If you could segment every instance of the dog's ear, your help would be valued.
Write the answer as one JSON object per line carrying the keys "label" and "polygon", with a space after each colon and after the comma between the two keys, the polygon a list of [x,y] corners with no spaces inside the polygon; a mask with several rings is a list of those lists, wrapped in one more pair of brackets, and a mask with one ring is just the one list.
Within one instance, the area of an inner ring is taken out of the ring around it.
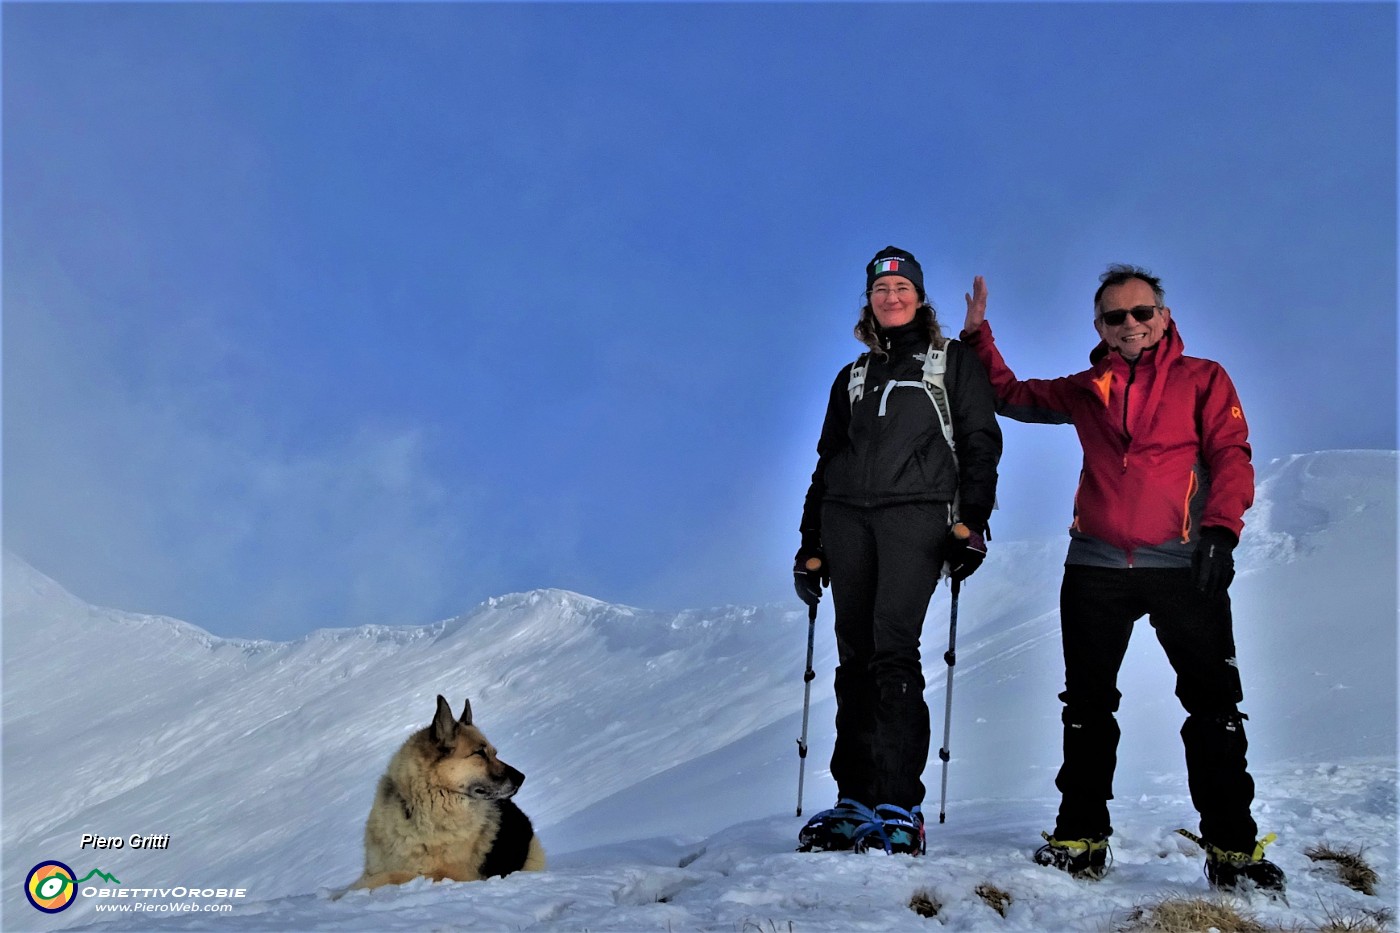
{"label": "dog's ear", "polygon": [[446,746],[450,745],[455,736],[457,727],[449,705],[443,696],[437,695],[437,709],[433,724],[434,736],[439,745]]}
{"label": "dog's ear", "polygon": [[472,725],[472,714],[470,701],[469,698],[464,701],[464,709],[458,721],[463,725],[469,726]]}

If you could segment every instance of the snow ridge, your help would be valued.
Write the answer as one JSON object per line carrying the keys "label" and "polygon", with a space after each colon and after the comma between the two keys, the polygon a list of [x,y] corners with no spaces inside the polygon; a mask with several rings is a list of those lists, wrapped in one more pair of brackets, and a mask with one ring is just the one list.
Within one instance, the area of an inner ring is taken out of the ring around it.
{"label": "snow ridge", "polygon": [[[493,929],[731,929],[792,921],[802,930],[898,929],[926,923],[904,907],[914,885],[939,890],[954,929],[1100,929],[1103,916],[1169,884],[1200,890],[1199,854],[1181,848],[1171,830],[1193,824],[1176,735],[1182,717],[1167,668],[1144,623],[1124,665],[1115,881],[1092,889],[1036,869],[1024,856],[1052,813],[1059,738],[1057,591],[1064,541],[998,543],[961,598],[948,825],[930,830],[934,852],[959,852],[958,860],[844,859],[791,853],[807,615],[801,606],[729,607],[669,613],[612,605],[558,588],[494,597],[461,616],[422,626],[321,629],[291,643],[220,638],[177,620],[90,607],[9,553],[4,564],[4,928],[49,929],[98,921],[91,900],[50,919],[24,903],[20,880],[45,857],[142,881],[246,887],[253,897],[229,918],[172,918],[165,928],[376,929],[463,925]],[[1302,886],[1299,901],[1341,903],[1336,886],[1313,878],[1300,849],[1322,835],[1366,845],[1384,879],[1395,877],[1395,451],[1335,451],[1289,457],[1260,470],[1259,504],[1249,515],[1234,594],[1260,823],[1284,836],[1277,859]],[[361,829],[376,779],[394,748],[430,718],[435,694],[471,699],[478,722],[506,759],[529,775],[518,799],[544,838],[553,868],[543,876],[460,885],[415,884],[331,903],[327,894],[359,873]],[[829,804],[833,647],[826,603],[818,619],[805,805],[808,813]],[[930,707],[942,719],[948,603],[942,590],[932,604],[924,638]],[[84,833],[171,833],[172,853],[81,851]],[[1005,920],[986,912],[970,891],[991,878],[1017,896]],[[940,762],[924,775],[936,805]],[[150,916],[109,926],[148,929]]]}

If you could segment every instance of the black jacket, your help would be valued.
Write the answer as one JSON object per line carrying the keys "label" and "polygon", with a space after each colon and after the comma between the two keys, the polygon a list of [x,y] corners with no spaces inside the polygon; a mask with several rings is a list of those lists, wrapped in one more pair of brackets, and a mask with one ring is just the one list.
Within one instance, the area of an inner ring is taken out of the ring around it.
{"label": "black jacket", "polygon": [[956,341],[948,341],[944,385],[952,412],[957,467],[940,426],[935,407],[922,385],[886,388],[891,381],[922,383],[923,357],[928,348],[927,330],[919,323],[886,330],[881,339],[889,355],[869,354],[863,397],[852,405],[848,391],[851,364],[843,368],[833,383],[818,448],[818,461],[804,505],[801,527],[803,546],[820,546],[821,502],[832,501],[867,507],[910,502],[949,502],[960,491],[961,518],[968,525],[984,531],[994,502],[1002,438],[995,414],[995,396],[979,358]]}

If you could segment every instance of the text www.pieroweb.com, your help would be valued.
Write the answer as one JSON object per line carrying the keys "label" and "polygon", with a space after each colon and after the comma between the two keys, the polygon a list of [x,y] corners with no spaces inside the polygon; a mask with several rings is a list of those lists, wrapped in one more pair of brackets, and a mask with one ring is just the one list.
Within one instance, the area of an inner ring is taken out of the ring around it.
{"label": "text www.pieroweb.com", "polygon": [[[246,898],[246,890],[241,888],[193,888],[177,887],[168,889],[154,888],[101,889],[93,888],[86,889],[81,893],[96,900],[95,910],[99,912],[176,913],[206,912],[211,913],[231,912],[234,905],[226,902],[212,903],[202,902],[202,899]],[[140,900],[144,898],[162,898],[156,901]]]}
{"label": "text www.pieroweb.com", "polygon": [[148,912],[173,913],[196,912],[232,912],[233,904],[198,904],[186,902],[164,903],[153,904],[137,902],[135,903],[100,903],[94,906],[97,912]]}

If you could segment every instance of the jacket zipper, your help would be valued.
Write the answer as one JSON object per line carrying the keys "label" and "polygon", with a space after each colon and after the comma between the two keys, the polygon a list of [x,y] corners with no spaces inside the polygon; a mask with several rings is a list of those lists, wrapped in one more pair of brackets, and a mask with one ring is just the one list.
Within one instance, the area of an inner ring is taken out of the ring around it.
{"label": "jacket zipper", "polygon": [[[1129,371],[1123,394],[1122,434],[1125,440],[1125,451],[1122,462],[1121,474],[1126,475],[1128,468],[1128,457],[1126,448],[1131,446],[1132,438],[1129,427],[1129,411],[1131,390],[1135,381],[1137,363],[1141,357],[1127,360]],[[1133,552],[1131,548],[1125,550],[1128,570],[1133,568]]]}
{"label": "jacket zipper", "polygon": [[[862,486],[866,493],[865,502],[866,507],[874,506],[875,502],[871,494],[875,464],[878,459],[882,445],[884,424],[882,418],[875,418],[870,440],[863,465]],[[891,359],[888,337],[879,342],[885,353],[884,361],[887,369]],[[874,397],[883,385],[876,385],[869,388],[868,395]],[[874,366],[875,360],[872,352],[867,371],[867,381]]]}
{"label": "jacket zipper", "polygon": [[1135,382],[1137,359],[1128,360],[1129,373],[1123,395],[1123,436],[1131,442],[1132,436],[1129,429],[1129,409],[1131,388]]}

